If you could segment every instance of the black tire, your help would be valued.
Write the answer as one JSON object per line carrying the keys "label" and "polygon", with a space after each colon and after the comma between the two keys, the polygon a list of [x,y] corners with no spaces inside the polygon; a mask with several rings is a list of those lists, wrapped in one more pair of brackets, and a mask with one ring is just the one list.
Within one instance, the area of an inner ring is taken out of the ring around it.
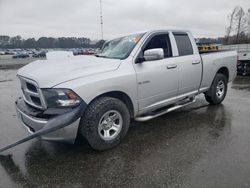
{"label": "black tire", "polygon": [[[93,101],[88,107],[84,113],[81,119],[79,130],[79,134],[85,138],[93,149],[101,151],[113,148],[119,144],[126,134],[128,130],[130,122],[130,115],[127,106],[121,101],[115,98],[107,97],[102,97]],[[120,113],[118,114],[122,115],[118,117],[122,117],[122,122],[123,122],[120,130],[118,134],[118,131],[116,137],[110,140],[104,140],[101,136],[98,127],[102,117],[103,120],[103,115],[113,110]]]}
{"label": "black tire", "polygon": [[[227,85],[228,81],[226,76],[220,73],[217,73],[215,77],[210,89],[205,94],[204,92],[206,101],[210,103],[212,105],[217,105],[223,102],[227,93]],[[223,93],[224,94],[219,95],[217,91],[217,86],[221,84],[222,86],[222,82],[224,86]]]}

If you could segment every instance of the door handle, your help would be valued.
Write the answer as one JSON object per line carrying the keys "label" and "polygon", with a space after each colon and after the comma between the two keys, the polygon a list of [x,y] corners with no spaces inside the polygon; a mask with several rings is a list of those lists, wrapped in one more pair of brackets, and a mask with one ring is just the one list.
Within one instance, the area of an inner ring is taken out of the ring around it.
{"label": "door handle", "polygon": [[192,65],[195,65],[200,64],[200,61],[196,61],[192,62]]}
{"label": "door handle", "polygon": [[172,69],[177,68],[177,65],[173,64],[174,65],[169,65],[168,64],[167,69]]}

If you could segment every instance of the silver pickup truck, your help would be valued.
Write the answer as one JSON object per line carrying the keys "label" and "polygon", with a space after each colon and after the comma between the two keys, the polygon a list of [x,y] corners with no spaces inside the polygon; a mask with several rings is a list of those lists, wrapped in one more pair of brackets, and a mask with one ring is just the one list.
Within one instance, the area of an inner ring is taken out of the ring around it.
{"label": "silver pickup truck", "polygon": [[40,137],[45,140],[74,142],[78,135],[87,140],[91,147],[97,150],[106,150],[119,144],[128,131],[131,119],[142,122],[147,121],[196,101],[194,97],[203,92],[206,100],[213,105],[220,104],[226,96],[228,83],[236,77],[237,55],[236,51],[226,51],[213,53],[199,54],[195,41],[190,32],[186,31],[156,30],[134,34],[108,41],[104,45],[100,53],[94,56],[81,56],[49,57],[45,60],[38,60],[20,69],[18,73],[23,94],[16,102],[17,113],[20,122],[31,134],[22,140],[17,142],[16,145],[33,138]]}

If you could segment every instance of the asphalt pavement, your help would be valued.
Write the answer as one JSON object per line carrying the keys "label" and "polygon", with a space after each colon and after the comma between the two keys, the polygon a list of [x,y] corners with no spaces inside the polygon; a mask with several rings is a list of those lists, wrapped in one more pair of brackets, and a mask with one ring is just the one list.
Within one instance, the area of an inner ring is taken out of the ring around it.
{"label": "asphalt pavement", "polygon": [[[208,187],[217,188],[250,187],[250,77],[237,77],[235,81],[229,85],[228,94],[223,104],[216,106],[209,106],[202,94],[197,98],[197,102],[191,105],[144,123],[132,122],[129,132],[121,144],[112,150],[101,152],[93,151],[85,141],[79,141],[74,145],[47,142],[35,139],[0,154],[0,187],[119,187]],[[16,77],[16,69],[0,69],[0,148],[27,135],[26,131],[18,124],[14,106],[15,99],[21,95],[20,86]]]}

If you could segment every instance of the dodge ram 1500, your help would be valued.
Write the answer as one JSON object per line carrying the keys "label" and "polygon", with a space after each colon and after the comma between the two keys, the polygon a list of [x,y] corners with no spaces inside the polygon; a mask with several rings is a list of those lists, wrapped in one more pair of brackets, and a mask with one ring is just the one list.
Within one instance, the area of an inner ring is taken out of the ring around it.
{"label": "dodge ram 1500", "polygon": [[228,83],[236,77],[237,55],[236,51],[226,51],[211,53],[199,54],[195,41],[190,32],[186,31],[162,30],[157,30],[134,34],[108,41],[104,45],[100,53],[93,56],[80,56],[60,58],[47,58],[47,60],[38,60],[25,66],[18,71],[18,76],[20,80],[23,96],[16,101],[17,114],[21,124],[32,134],[18,143],[37,137],[48,140],[74,142],[77,136],[82,136],[87,140],[91,147],[97,150],[106,150],[119,144],[128,131],[131,119],[143,122],[154,118],[194,102],[197,95],[203,93],[207,101],[213,105],[220,104],[226,96]]}

